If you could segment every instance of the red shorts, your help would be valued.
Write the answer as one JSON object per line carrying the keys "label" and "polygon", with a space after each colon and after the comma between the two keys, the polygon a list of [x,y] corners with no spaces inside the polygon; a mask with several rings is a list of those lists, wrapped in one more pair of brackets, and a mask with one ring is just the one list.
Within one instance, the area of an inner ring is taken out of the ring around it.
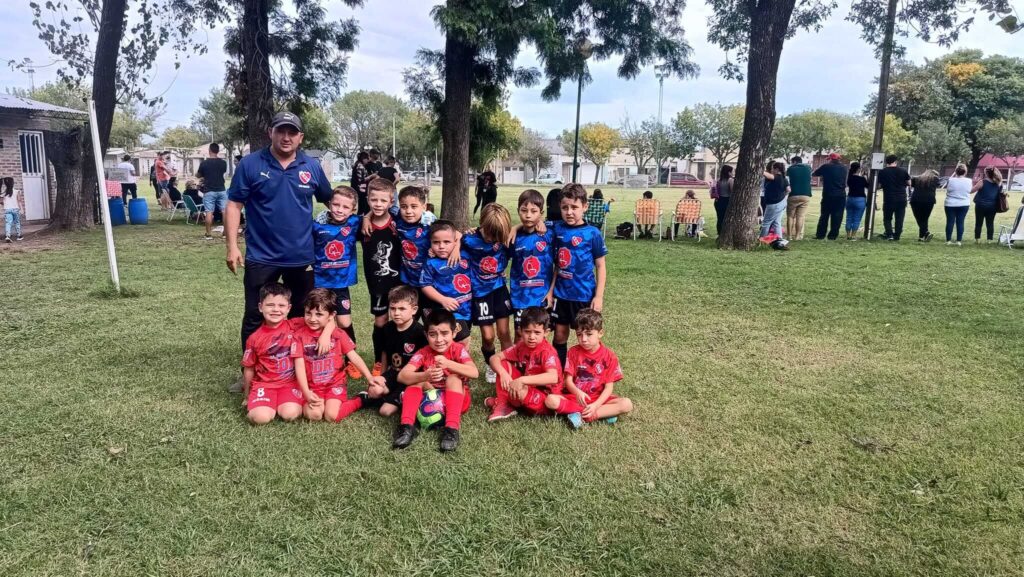
{"label": "red shorts", "polygon": [[[557,412],[560,414],[569,414],[583,411],[584,407],[578,403],[574,395],[569,393],[564,395],[563,396],[563,401],[561,402]],[[610,395],[604,404],[606,404],[620,398],[615,395]]]}
{"label": "red shorts", "polygon": [[330,400],[339,400],[343,401],[347,400],[347,388],[346,384],[337,384],[330,386],[317,386],[311,387],[311,391],[317,395],[325,401]]}
{"label": "red shorts", "polygon": [[510,397],[509,404],[514,407],[524,410],[533,415],[540,415],[551,414],[545,405],[545,400],[548,393],[544,390],[529,385],[522,401],[517,400]]}
{"label": "red shorts", "polygon": [[247,410],[252,410],[259,407],[268,407],[277,410],[280,405],[287,403],[296,403],[300,405],[305,405],[305,400],[299,387],[288,387],[290,386],[272,388],[262,387],[254,384],[250,389],[247,405]]}

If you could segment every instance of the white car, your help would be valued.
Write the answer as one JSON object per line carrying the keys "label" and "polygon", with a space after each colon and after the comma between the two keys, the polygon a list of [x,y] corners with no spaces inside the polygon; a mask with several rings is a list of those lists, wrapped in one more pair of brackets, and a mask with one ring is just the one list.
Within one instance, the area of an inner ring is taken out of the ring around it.
{"label": "white car", "polygon": [[552,173],[545,174],[541,174],[533,181],[538,184],[563,184],[560,176]]}

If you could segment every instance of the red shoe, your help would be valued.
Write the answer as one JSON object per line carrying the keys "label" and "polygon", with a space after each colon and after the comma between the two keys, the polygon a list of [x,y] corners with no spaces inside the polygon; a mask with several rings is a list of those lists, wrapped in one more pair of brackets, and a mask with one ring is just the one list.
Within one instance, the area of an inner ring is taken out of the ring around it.
{"label": "red shoe", "polygon": [[517,415],[517,411],[508,405],[498,405],[496,402],[491,414],[488,418],[488,422],[493,422],[511,417]]}
{"label": "red shoe", "polygon": [[349,363],[347,366],[347,374],[350,379],[356,379],[361,378],[362,375],[358,368],[353,364]]}
{"label": "red shoe", "polygon": [[484,405],[486,408],[493,409],[496,404],[497,400],[496,397],[486,397],[484,400]]}
{"label": "red shoe", "polygon": [[372,371],[372,376],[381,376],[383,372],[383,367],[381,363],[380,362],[376,362],[373,366]]}

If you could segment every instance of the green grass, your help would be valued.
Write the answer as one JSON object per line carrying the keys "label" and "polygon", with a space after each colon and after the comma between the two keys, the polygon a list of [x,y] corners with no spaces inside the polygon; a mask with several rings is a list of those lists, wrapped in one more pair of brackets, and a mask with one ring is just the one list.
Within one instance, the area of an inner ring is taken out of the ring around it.
{"label": "green grass", "polygon": [[[1021,575],[1024,556],[1024,484],[1022,376],[1024,253],[990,245],[955,248],[939,243],[797,242],[791,251],[721,252],[710,242],[610,241],[606,342],[619,354],[627,378],[616,391],[633,398],[637,410],[617,424],[572,432],[553,419],[485,424],[483,382],[473,386],[474,406],[464,420],[463,444],[455,455],[438,454],[435,433],[422,434],[407,452],[391,451],[392,422],[361,412],[338,425],[310,423],[250,427],[226,385],[237,376],[241,281],[225,270],[222,244],[201,241],[201,228],[154,219],[150,226],[115,228],[122,281],[137,297],[110,299],[102,230],[0,247],[5,294],[0,311],[0,400],[4,407],[0,439],[0,574],[5,575],[778,575]],[[370,327],[363,285],[352,290],[359,337],[366,343]],[[617,191],[611,222],[625,221],[638,191]],[[520,189],[502,186],[500,201],[510,205]],[[673,202],[679,191],[656,193]]]}

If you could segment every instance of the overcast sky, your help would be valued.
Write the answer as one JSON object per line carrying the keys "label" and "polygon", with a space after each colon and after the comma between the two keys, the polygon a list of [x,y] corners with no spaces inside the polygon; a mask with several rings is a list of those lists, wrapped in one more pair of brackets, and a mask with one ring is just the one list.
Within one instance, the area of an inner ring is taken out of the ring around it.
{"label": "overcast sky", "polygon": [[[842,5],[819,33],[801,33],[786,44],[779,73],[777,106],[780,115],[817,107],[844,112],[859,112],[874,89],[873,82],[879,67],[870,48],[859,37],[857,27],[843,20],[848,8]],[[354,15],[362,26],[358,47],[351,56],[346,90],[378,90],[405,97],[400,72],[412,63],[417,48],[443,48],[443,38],[428,15],[433,2],[410,0],[368,0],[363,8],[354,10],[327,0],[332,19]],[[209,47],[208,54],[190,59],[178,72],[173,69],[173,57],[164,54],[158,60],[149,89],[150,95],[164,94],[168,109],[157,125],[159,130],[179,124],[188,124],[199,98],[224,82],[223,34],[218,30],[201,32]],[[702,69],[697,79],[665,81],[663,118],[667,121],[685,106],[701,102],[743,103],[745,85],[718,77],[717,68],[724,60],[723,52],[706,41],[708,7],[702,2],[692,0],[683,17],[688,40],[694,48],[694,59]],[[639,120],[657,115],[658,106],[658,83],[651,69],[630,82],[615,77],[616,59],[591,64],[594,83],[584,88],[581,122],[602,121],[617,127],[625,116]],[[0,7],[0,21],[4,21],[4,40],[0,45],[0,89],[30,86],[26,73],[13,70],[6,62],[31,57],[37,66],[36,85],[55,79],[58,66],[33,29],[28,0],[7,0]],[[575,91],[567,86],[559,102],[543,102],[539,87],[512,90],[509,108],[528,127],[553,135],[572,125],[575,109]],[[1024,57],[1024,32],[1011,37],[983,19],[957,45],[990,52]],[[908,56],[918,61],[947,53],[941,46],[912,41]],[[532,65],[532,53],[523,53],[520,65]]]}

